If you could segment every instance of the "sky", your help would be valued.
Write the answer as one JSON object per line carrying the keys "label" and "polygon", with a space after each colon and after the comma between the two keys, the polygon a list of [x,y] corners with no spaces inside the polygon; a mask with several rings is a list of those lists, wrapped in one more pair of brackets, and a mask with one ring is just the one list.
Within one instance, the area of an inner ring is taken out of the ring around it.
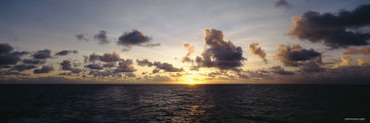
{"label": "sky", "polygon": [[117,83],[140,84],[187,84],[192,81],[196,84],[246,84],[255,83],[272,84],[276,83],[348,84],[369,84],[370,76],[370,11],[370,1],[366,0],[265,0],[237,0],[229,1],[207,0],[191,0],[185,1],[171,0],[130,0],[124,1],[112,0],[108,1],[94,0],[66,0],[62,1],[48,0],[29,1],[25,0],[2,0],[0,6],[0,83]]}

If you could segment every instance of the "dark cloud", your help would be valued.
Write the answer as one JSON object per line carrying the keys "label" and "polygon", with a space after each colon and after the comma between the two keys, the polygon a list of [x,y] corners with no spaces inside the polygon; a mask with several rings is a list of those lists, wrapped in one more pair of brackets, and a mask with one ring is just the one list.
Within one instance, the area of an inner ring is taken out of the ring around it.
{"label": "dark cloud", "polygon": [[354,29],[354,30],[358,29],[362,27],[370,26],[370,18],[369,13],[370,9],[370,5],[363,5],[351,11],[347,11],[343,10],[339,12],[334,14],[328,13],[321,14],[317,12],[311,11],[304,13],[301,18],[293,17],[293,22],[294,26],[290,30],[289,34],[297,37],[302,40],[306,40],[314,43],[318,42],[322,42],[326,45],[332,48],[338,48],[352,46],[369,45],[370,33],[366,32],[350,31]]}
{"label": "dark cloud", "polygon": [[22,52],[12,52],[14,48],[8,44],[6,43],[0,43],[0,65],[7,65],[16,64],[19,60],[20,62],[20,57],[26,54],[27,54],[29,53],[24,51]]}
{"label": "dark cloud", "polygon": [[141,60],[137,59],[136,61],[139,66],[149,66],[149,67],[153,66],[153,63],[146,59]]}
{"label": "dark cloud", "polygon": [[63,62],[59,64],[62,66],[62,70],[71,70],[72,69],[72,65],[70,60],[63,60]]}
{"label": "dark cloud", "polygon": [[44,60],[34,59],[25,59],[24,58],[23,63],[28,64],[43,64],[46,62]]}
{"label": "dark cloud", "polygon": [[42,66],[42,68],[40,69],[36,69],[32,72],[36,74],[48,73],[54,70],[53,66]]}
{"label": "dark cloud", "polygon": [[75,74],[82,72],[82,69],[78,68],[72,68],[71,71],[71,73],[77,73]]}
{"label": "dark cloud", "polygon": [[117,64],[113,63],[105,63],[107,64],[103,64],[103,67],[107,68],[111,68],[115,66]]}
{"label": "dark cloud", "polygon": [[148,67],[154,66],[157,68],[153,70],[153,73],[158,73],[160,70],[164,70],[166,72],[182,72],[183,70],[183,68],[177,68],[175,67],[171,64],[167,63],[155,62],[151,62],[146,59],[140,60],[137,59],[136,61],[139,66],[150,66]]}
{"label": "dark cloud", "polygon": [[118,63],[119,66],[117,68],[114,72],[114,73],[127,72],[133,72],[137,70],[133,67],[133,61],[129,59],[125,60],[123,60]]}
{"label": "dark cloud", "polygon": [[187,53],[185,57],[183,57],[182,62],[186,62],[193,63],[193,60],[188,57],[195,52],[195,47],[190,44],[189,42],[188,42],[184,44],[184,49],[185,47],[187,49]]}
{"label": "dark cloud", "polygon": [[78,34],[74,36],[80,41],[89,41],[89,38],[88,40],[84,34]]}
{"label": "dark cloud", "polygon": [[280,7],[284,8],[289,9],[292,7],[291,4],[290,4],[285,0],[280,0],[275,3],[275,7]]}
{"label": "dark cloud", "polygon": [[92,54],[88,57],[89,62],[94,62],[98,60],[99,60],[100,57],[101,56],[95,53],[94,53]]}
{"label": "dark cloud", "polygon": [[16,65],[15,64],[14,69],[18,71],[22,71],[32,69],[37,67],[34,65],[28,65],[22,64],[20,65]]}
{"label": "dark cloud", "polygon": [[315,61],[312,61],[311,59],[311,61],[304,63],[301,65],[300,66],[300,70],[303,72],[309,73],[318,72],[322,72],[326,70],[320,66],[320,64]]}
{"label": "dark cloud", "polygon": [[76,50],[63,50],[54,54],[56,55],[63,56],[67,55],[71,53],[78,53],[78,51]]}
{"label": "dark cloud", "polygon": [[101,31],[97,34],[94,36],[94,40],[95,39],[99,41],[99,44],[103,44],[101,45],[106,44],[110,43],[109,42],[107,38],[106,31],[103,30]]}
{"label": "dark cloud", "polygon": [[370,54],[370,47],[363,47],[360,49],[347,48],[344,53],[345,54],[366,54],[364,55]]}
{"label": "dark cloud", "polygon": [[266,64],[267,62],[267,61],[265,57],[266,57],[266,55],[265,51],[261,49],[261,46],[260,48],[258,43],[251,43],[249,46],[249,50],[251,54],[255,55],[263,59]]}
{"label": "dark cloud", "polygon": [[281,75],[294,75],[294,72],[289,71],[285,71],[284,68],[283,68],[280,66],[277,66],[269,68],[271,69],[273,73]]}
{"label": "dark cloud", "polygon": [[151,43],[152,38],[145,35],[141,32],[137,30],[133,30],[132,32],[126,32],[122,35],[119,38],[117,44],[122,46],[126,46],[124,47],[128,48],[124,50],[131,50],[129,49],[133,46],[140,46],[149,47],[158,46],[161,44],[157,43],[155,44]]}
{"label": "dark cloud", "polygon": [[25,55],[30,54],[30,52],[24,51],[14,51],[16,52],[12,52],[11,54],[21,56]]}
{"label": "dark cloud", "polygon": [[320,64],[321,60],[321,53],[317,52],[312,49],[308,50],[307,49],[303,49],[300,45],[292,44],[294,45],[290,45],[284,46],[286,45],[280,45],[276,53],[276,59],[280,60],[285,66],[297,66],[301,65],[304,61],[311,60],[315,60],[319,62]]}
{"label": "dark cloud", "polygon": [[34,55],[33,53],[33,58],[36,59],[44,59],[51,58],[51,50],[47,49],[43,50],[41,50],[37,51]]}
{"label": "dark cloud", "polygon": [[105,77],[112,76],[114,73],[112,71],[106,70],[104,71],[92,71],[88,74],[90,75],[93,75],[93,77]]}
{"label": "dark cloud", "polygon": [[121,60],[120,55],[118,53],[114,52],[112,53],[106,53],[102,56],[99,56],[99,60],[103,61],[104,62],[116,62]]}
{"label": "dark cloud", "polygon": [[90,55],[88,59],[90,63],[91,62],[94,62],[98,60],[99,60],[103,62],[115,62],[123,60],[124,59],[121,59],[119,54],[117,52],[114,52],[110,53],[106,53],[103,55],[102,56],[98,54],[94,53]]}
{"label": "dark cloud", "polygon": [[99,69],[103,69],[103,67],[102,67],[98,64],[89,64],[85,66],[87,68],[101,70]]}
{"label": "dark cloud", "polygon": [[153,65],[157,67],[156,68],[164,70],[166,72],[179,72],[183,71],[183,68],[177,68],[173,66],[173,65],[168,63],[154,62]]}
{"label": "dark cloud", "polygon": [[0,43],[0,54],[5,54],[10,53],[13,49],[13,47],[6,43]]}
{"label": "dark cloud", "polygon": [[218,30],[212,29],[205,29],[205,34],[204,41],[208,48],[205,49],[201,57],[197,56],[196,61],[199,67],[215,67],[221,69],[232,69],[238,67],[240,67],[244,64],[242,63],[245,59],[242,55],[243,52],[241,47],[236,46],[230,41],[225,41],[224,38],[223,32]]}
{"label": "dark cloud", "polygon": [[0,54],[0,65],[5,65],[16,64],[19,60],[20,62],[20,56],[14,55],[10,53],[11,54],[6,53],[4,54]]}

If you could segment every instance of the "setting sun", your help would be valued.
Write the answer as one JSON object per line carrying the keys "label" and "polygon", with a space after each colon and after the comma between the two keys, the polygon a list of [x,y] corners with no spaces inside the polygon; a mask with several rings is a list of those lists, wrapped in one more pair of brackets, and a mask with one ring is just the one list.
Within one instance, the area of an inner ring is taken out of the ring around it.
{"label": "setting sun", "polygon": [[193,84],[192,85],[196,83],[191,79],[189,81],[189,84]]}

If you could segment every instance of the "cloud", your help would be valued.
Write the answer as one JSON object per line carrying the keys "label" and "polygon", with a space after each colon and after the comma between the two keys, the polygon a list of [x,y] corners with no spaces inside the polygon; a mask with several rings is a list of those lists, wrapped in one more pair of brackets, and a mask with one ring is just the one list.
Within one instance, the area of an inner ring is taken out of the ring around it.
{"label": "cloud", "polygon": [[6,65],[4,66],[8,65],[15,64],[19,61],[20,61],[20,57],[27,54],[29,53],[24,51],[22,52],[12,52],[14,48],[8,44],[6,43],[0,43],[0,65]]}
{"label": "cloud", "polygon": [[333,65],[332,68],[335,69],[340,67],[349,66],[350,66],[352,62],[352,58],[349,56],[345,55],[341,57],[341,63]]}
{"label": "cloud", "polygon": [[24,58],[23,63],[28,64],[43,64],[46,62],[44,60],[34,59],[25,59]]}
{"label": "cloud", "polygon": [[42,68],[40,69],[36,69],[32,72],[35,74],[49,73],[50,72],[54,70],[53,66],[42,66]]}
{"label": "cloud", "polygon": [[182,62],[186,62],[193,63],[193,60],[188,57],[195,52],[195,47],[190,44],[190,42],[188,42],[184,44],[184,48],[186,48],[188,52],[187,53],[185,57],[183,57]]}
{"label": "cloud", "polygon": [[177,68],[175,67],[171,64],[167,63],[155,62],[151,62],[146,59],[140,60],[137,59],[136,61],[139,66],[147,66],[149,67],[154,66],[157,68],[153,70],[153,73],[157,73],[161,70],[164,70],[166,72],[182,72],[183,70],[183,68]]}
{"label": "cloud", "polygon": [[196,57],[196,63],[197,63],[199,67],[215,67],[221,69],[232,69],[237,67],[241,67],[243,64],[243,60],[246,60],[242,55],[243,52],[241,47],[236,46],[230,41],[225,41],[223,32],[218,30],[212,29],[205,29],[205,34],[204,41],[207,47],[203,52],[201,56]]}
{"label": "cloud", "polygon": [[327,70],[323,68],[319,65],[321,64],[319,63],[314,60],[310,60],[310,61],[303,63],[302,64],[301,66],[300,64],[300,68],[301,72],[311,73],[316,72],[320,72],[325,71]]}
{"label": "cloud", "polygon": [[54,54],[56,55],[63,56],[67,55],[71,53],[78,53],[78,51],[76,50],[63,50]]}
{"label": "cloud", "polygon": [[166,72],[182,72],[183,70],[183,68],[177,68],[173,66],[173,65],[168,63],[154,62],[153,65],[157,67],[156,68],[163,70]]}
{"label": "cloud", "polygon": [[18,71],[22,71],[32,69],[37,67],[34,65],[28,65],[22,64],[20,65],[16,65],[15,64],[14,69]]}
{"label": "cloud", "polygon": [[59,64],[62,66],[62,70],[71,70],[72,69],[72,65],[70,60],[63,60],[63,62]]}
{"label": "cloud", "polygon": [[344,54],[348,55],[349,54],[365,54],[366,55],[370,53],[370,47],[362,47],[361,49],[357,49],[347,48],[344,53]]}
{"label": "cloud", "polygon": [[291,45],[283,45],[281,44],[277,50],[275,58],[279,60],[286,66],[298,66],[302,64],[302,62],[309,60],[315,60],[320,63],[321,63],[321,53],[317,52],[312,49],[308,50],[307,49],[303,49],[300,45],[295,44]]}
{"label": "cloud", "polygon": [[90,55],[88,60],[90,61],[88,62],[94,62],[98,60],[99,60],[100,57],[101,56],[95,53],[94,53]]}
{"label": "cloud", "polygon": [[370,66],[370,61],[366,62],[364,60],[360,59],[358,59],[358,66]]}
{"label": "cloud", "polygon": [[290,4],[285,0],[280,0],[275,3],[275,7],[279,7],[277,8],[281,7],[286,9],[290,9],[292,7],[291,4]]}
{"label": "cloud", "polygon": [[284,68],[283,68],[280,66],[276,66],[269,68],[271,69],[273,73],[281,75],[294,75],[294,72],[289,71],[285,71]]}
{"label": "cloud", "polygon": [[137,70],[133,67],[133,61],[129,59],[126,60],[124,60],[118,63],[119,66],[115,69],[114,73],[127,72],[133,72]]}
{"label": "cloud", "polygon": [[98,60],[102,61],[103,62],[115,62],[123,60],[124,59],[121,59],[119,54],[117,52],[113,52],[111,53],[106,53],[101,56],[101,55],[94,53],[90,55],[88,60],[90,61],[88,62],[94,62]]}
{"label": "cloud", "polygon": [[137,64],[140,66],[149,66],[149,67],[153,66],[153,63],[146,59],[141,60],[137,59],[136,60]]}
{"label": "cloud", "polygon": [[126,47],[125,51],[130,50],[131,47],[133,46],[137,46],[152,47],[161,45],[158,43],[155,44],[151,43],[152,38],[145,35],[141,32],[137,30],[133,30],[132,32],[126,32],[118,38],[118,40],[117,44],[122,46]]}
{"label": "cloud", "polygon": [[78,34],[74,36],[80,41],[89,41],[89,38],[88,40],[84,34]]}
{"label": "cloud", "polygon": [[85,66],[87,68],[100,70],[104,68],[102,67],[98,64],[89,64]]}
{"label": "cloud", "polygon": [[107,31],[101,30],[99,33],[94,36],[94,39],[98,40],[100,45],[101,43],[103,45],[104,44],[108,44],[109,42],[107,38],[106,32]]}
{"label": "cloud", "polygon": [[258,43],[251,43],[249,46],[249,50],[251,54],[255,55],[263,59],[266,64],[267,62],[267,61],[265,57],[266,57],[266,55],[265,51],[261,49],[261,46],[260,48]]}
{"label": "cloud", "polygon": [[104,62],[116,62],[121,60],[120,55],[118,53],[114,52],[112,53],[106,53],[102,56],[99,56],[99,60],[103,61]]}
{"label": "cloud", "polygon": [[343,10],[335,14],[331,13],[327,13],[321,14],[317,12],[311,11],[304,13],[301,18],[297,17],[293,17],[293,22],[294,26],[290,29],[289,34],[298,38],[302,40],[306,40],[314,43],[321,42],[328,46],[332,48],[339,48],[351,46],[360,46],[369,44],[370,34],[369,32],[360,32],[355,30],[370,25],[370,18],[369,14],[370,9],[370,5],[363,5],[358,7],[352,11],[347,11]]}
{"label": "cloud", "polygon": [[34,55],[33,53],[33,58],[36,59],[44,59],[51,58],[51,50],[47,49],[43,50],[41,50],[37,51]]}
{"label": "cloud", "polygon": [[10,53],[13,49],[13,47],[6,43],[0,43],[0,54],[5,54]]}

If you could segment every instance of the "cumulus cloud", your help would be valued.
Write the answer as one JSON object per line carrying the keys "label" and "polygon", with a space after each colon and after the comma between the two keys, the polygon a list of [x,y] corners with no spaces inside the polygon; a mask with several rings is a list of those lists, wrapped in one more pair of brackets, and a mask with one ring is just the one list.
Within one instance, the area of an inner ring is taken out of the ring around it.
{"label": "cumulus cloud", "polygon": [[28,65],[22,64],[20,65],[16,65],[15,64],[14,69],[18,71],[22,71],[32,69],[37,67],[34,65]]}
{"label": "cumulus cloud", "polygon": [[285,0],[280,0],[275,3],[275,7],[281,8],[280,7],[282,8],[289,9],[292,7],[291,4],[290,4]]}
{"label": "cumulus cloud", "polygon": [[297,37],[302,40],[306,40],[314,43],[318,42],[322,42],[326,45],[332,48],[338,48],[352,46],[356,46],[367,45],[369,44],[370,34],[369,32],[360,32],[355,30],[360,28],[370,26],[370,18],[369,14],[370,9],[370,5],[363,5],[358,7],[352,11],[347,11],[343,10],[335,14],[331,13],[327,13],[321,14],[318,12],[311,11],[304,13],[302,17],[293,17],[293,26],[288,33],[293,36]]}
{"label": "cumulus cloud", "polygon": [[286,66],[297,66],[301,65],[304,61],[311,60],[315,60],[320,63],[321,63],[321,53],[317,52],[312,49],[308,50],[307,49],[303,49],[300,45],[294,44],[292,45],[280,45],[276,53],[276,57],[275,58],[279,60]]}
{"label": "cumulus cloud", "polygon": [[242,63],[245,59],[242,55],[243,52],[241,47],[236,46],[230,41],[225,41],[223,32],[218,30],[212,29],[205,29],[205,34],[204,41],[207,47],[206,48],[203,52],[201,56],[196,57],[196,63],[197,63],[199,67],[215,67],[221,69],[232,69],[238,67],[240,67],[244,64]]}
{"label": "cumulus cloud", "polygon": [[301,66],[300,64],[300,68],[301,72],[311,73],[316,72],[321,72],[327,70],[323,68],[322,68],[319,63],[314,60],[310,60],[310,61],[303,63],[302,64]]}
{"label": "cumulus cloud", "polygon": [[33,53],[33,58],[36,59],[44,59],[51,58],[51,50],[47,49],[43,49],[45,50],[41,50],[37,51],[34,55]]}
{"label": "cumulus cloud", "polygon": [[280,66],[276,66],[269,68],[271,69],[273,73],[281,75],[294,75],[294,72],[289,71],[285,71],[285,69]]}
{"label": "cumulus cloud", "polygon": [[102,56],[99,56],[99,60],[103,61],[104,62],[116,62],[121,60],[120,55],[116,52],[112,52],[114,53],[106,53]]}
{"label": "cumulus cloud", "polygon": [[146,59],[141,60],[137,59],[136,60],[137,64],[140,66],[149,66],[149,67],[153,66],[153,63]]}
{"label": "cumulus cloud", "polygon": [[151,62],[146,59],[140,60],[137,59],[136,61],[139,66],[150,66],[148,67],[154,66],[157,68],[153,70],[153,73],[158,73],[160,70],[164,70],[166,72],[182,72],[183,70],[183,68],[177,68],[175,67],[171,64],[167,63],[155,62]]}
{"label": "cumulus cloud", "polygon": [[63,62],[59,64],[62,66],[62,70],[71,70],[72,69],[72,65],[70,60],[63,60]]}
{"label": "cumulus cloud", "polygon": [[161,69],[165,71],[166,72],[179,72],[183,71],[183,68],[177,68],[173,66],[173,65],[168,63],[154,62],[153,65],[157,67],[159,69]]}
{"label": "cumulus cloud", "polygon": [[101,56],[95,53],[94,53],[92,54],[88,57],[89,62],[94,62],[98,60],[99,60],[100,57]]}
{"label": "cumulus cloud", "polygon": [[347,48],[344,53],[345,54],[365,54],[366,55],[370,53],[370,47],[363,47],[360,49]]}
{"label": "cumulus cloud", "polygon": [[94,62],[98,60],[102,61],[103,62],[115,62],[123,60],[124,59],[121,59],[119,54],[117,52],[114,52],[110,53],[106,53],[102,55],[100,55],[95,53],[91,54],[88,58],[89,62]]}
{"label": "cumulus cloud", "polygon": [[106,32],[107,31],[101,30],[99,33],[94,36],[94,39],[98,40],[100,45],[101,43],[103,45],[104,44],[108,44],[109,42],[107,38]]}
{"label": "cumulus cloud", "polygon": [[60,51],[54,54],[58,56],[63,56],[67,55],[71,53],[78,53],[78,51],[76,50],[64,50]]}
{"label": "cumulus cloud", "polygon": [[193,63],[193,60],[188,57],[195,52],[195,47],[190,44],[190,42],[188,42],[184,44],[184,48],[186,48],[188,52],[187,53],[185,57],[183,57],[182,62],[188,62]]}
{"label": "cumulus cloud", "polygon": [[89,64],[85,66],[86,68],[100,70],[104,68],[102,67],[98,64]]}
{"label": "cumulus cloud", "polygon": [[13,50],[13,47],[6,43],[0,43],[0,54],[4,54],[9,53]]}
{"label": "cumulus cloud", "polygon": [[267,59],[266,58],[265,59],[266,55],[265,51],[261,49],[261,46],[260,48],[258,43],[252,43],[249,45],[249,49],[250,53],[263,59],[265,63],[267,63]]}
{"label": "cumulus cloud", "polygon": [[137,30],[133,30],[132,32],[126,32],[118,38],[118,40],[117,44],[128,48],[124,50],[131,50],[129,49],[133,46],[140,46],[149,47],[158,46],[161,44],[157,43],[151,43],[152,38],[148,36],[144,35],[145,34]]}
{"label": "cumulus cloud", "polygon": [[26,64],[44,64],[45,62],[45,60],[33,59],[24,59],[22,62]]}
{"label": "cumulus cloud", "polygon": [[0,43],[0,65],[4,66],[8,65],[15,64],[19,61],[20,61],[20,57],[26,54],[28,54],[28,52],[12,52],[14,48],[8,44],[6,43]]}
{"label": "cumulus cloud", "polygon": [[133,61],[129,59],[126,60],[123,60],[118,63],[118,66],[114,72],[114,73],[127,72],[133,72],[137,70],[133,67]]}
{"label": "cumulus cloud", "polygon": [[88,37],[87,39],[86,36],[83,34],[78,34],[74,36],[80,41],[89,41]]}
{"label": "cumulus cloud", "polygon": [[54,70],[53,66],[42,66],[42,68],[40,69],[36,69],[32,72],[35,74],[49,73],[50,72]]}

